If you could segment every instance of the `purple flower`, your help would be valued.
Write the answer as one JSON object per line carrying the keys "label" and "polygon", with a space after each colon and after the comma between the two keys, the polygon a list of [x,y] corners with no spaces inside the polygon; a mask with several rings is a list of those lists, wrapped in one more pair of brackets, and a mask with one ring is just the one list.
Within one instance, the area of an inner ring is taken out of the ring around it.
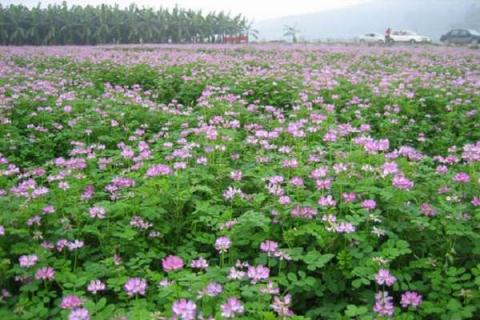
{"label": "purple flower", "polygon": [[313,219],[317,214],[317,213],[316,209],[309,207],[303,207],[297,206],[292,209],[290,214],[291,214],[292,217],[304,218],[309,219]]}
{"label": "purple flower", "polygon": [[84,246],[84,242],[80,240],[75,240],[71,242],[67,242],[67,244],[68,250],[73,251],[77,249],[82,248]]}
{"label": "purple flower", "polygon": [[401,297],[401,303],[402,307],[406,308],[411,305],[415,310],[421,303],[422,301],[422,296],[419,294],[415,292],[408,291],[404,293],[403,293]]}
{"label": "purple flower", "polygon": [[401,174],[397,174],[393,179],[392,184],[395,188],[406,190],[410,190],[414,185],[414,183]]}
{"label": "purple flower", "polygon": [[436,173],[439,174],[444,174],[448,172],[448,167],[444,165],[440,165],[436,167]]}
{"label": "purple flower", "polygon": [[124,288],[128,296],[141,295],[145,295],[147,287],[148,287],[147,282],[145,279],[135,278],[131,278],[125,283]]}
{"label": "purple flower", "polygon": [[239,189],[231,186],[226,190],[224,191],[223,196],[225,200],[231,200],[237,195],[243,196],[243,192]]}
{"label": "purple flower", "polygon": [[266,279],[269,277],[269,268],[266,267],[262,265],[257,265],[259,266],[249,266],[247,271],[247,275],[250,279],[253,284],[261,280]]}
{"label": "purple flower", "polygon": [[275,254],[275,253],[278,249],[278,243],[274,241],[268,240],[266,240],[260,244],[260,250],[266,253],[270,256]]}
{"label": "purple flower", "polygon": [[91,292],[93,294],[97,294],[97,292],[106,290],[106,286],[102,281],[98,280],[93,280],[88,284],[87,289],[87,291]]}
{"label": "purple flower", "polygon": [[284,206],[290,204],[291,201],[289,196],[286,196],[284,195],[279,197],[279,204],[284,205]]}
{"label": "purple flower", "polygon": [[430,217],[432,217],[436,215],[437,214],[436,210],[432,206],[427,203],[423,203],[420,208],[423,215]]}
{"label": "purple flower", "polygon": [[234,267],[231,267],[229,271],[229,273],[228,278],[232,280],[240,280],[244,278],[245,276],[245,272],[240,270],[238,270]]}
{"label": "purple flower", "polygon": [[102,207],[95,207],[97,206],[90,208],[89,212],[90,216],[90,217],[94,218],[103,219],[105,218],[105,209]]}
{"label": "purple flower", "polygon": [[174,315],[180,317],[180,319],[185,320],[193,320],[195,319],[196,307],[195,303],[192,301],[184,299],[180,299],[180,300],[175,301],[172,306],[172,311]]}
{"label": "purple flower", "polygon": [[35,278],[38,280],[53,280],[55,273],[54,269],[50,267],[43,267],[36,271]]}
{"label": "purple flower", "polygon": [[218,296],[223,290],[223,287],[219,284],[215,282],[211,282],[213,283],[210,283],[203,289],[199,292],[199,297],[202,297],[206,295],[212,297]]}
{"label": "purple flower", "polygon": [[161,164],[157,165],[155,165],[151,167],[147,170],[146,176],[149,177],[153,177],[162,175],[170,175],[172,172],[171,168],[169,166]]}
{"label": "purple flower", "polygon": [[227,237],[223,236],[218,238],[215,243],[215,248],[221,253],[227,252],[231,245],[231,240]]}
{"label": "purple flower", "polygon": [[352,233],[356,231],[356,229],[354,225],[350,223],[342,222],[335,226],[335,231],[338,233]]}
{"label": "purple flower", "polygon": [[180,257],[171,255],[163,259],[162,262],[163,270],[166,272],[174,271],[177,270],[182,269],[184,265],[183,261]]}
{"label": "purple flower", "polygon": [[[480,197],[474,197],[471,202],[472,206],[477,207],[479,207],[480,205]],[[1,231],[0,234],[1,236]],[[0,227],[1,229],[1,225]]]}
{"label": "purple flower", "polygon": [[373,310],[375,312],[382,316],[387,316],[389,317],[393,315],[394,310],[393,299],[392,297],[388,295],[388,292],[382,292],[384,291],[377,293],[375,297],[376,298]]}
{"label": "purple flower", "polygon": [[0,236],[6,235],[5,234],[5,230],[3,226],[1,224],[0,227]]}
{"label": "purple flower", "polygon": [[470,180],[470,176],[466,173],[462,172],[457,174],[456,174],[453,179],[455,182],[462,183],[468,183]]}
{"label": "purple flower", "polygon": [[26,268],[33,266],[37,263],[38,259],[39,258],[35,255],[24,255],[19,257],[19,263],[21,267]]}
{"label": "purple flower", "polygon": [[293,316],[294,314],[289,308],[289,307],[291,303],[291,296],[292,295],[288,294],[282,299],[279,297],[274,297],[274,301],[272,305],[272,309],[276,312],[279,317],[283,318]]}
{"label": "purple flower", "polygon": [[395,283],[396,279],[388,270],[384,269],[380,269],[376,275],[375,278],[377,284],[382,285],[384,284],[388,286],[392,286]]}
{"label": "purple flower", "polygon": [[61,302],[61,308],[64,309],[74,309],[79,307],[82,306],[83,302],[78,296],[73,295],[69,295],[69,296],[64,297]]}
{"label": "purple flower", "polygon": [[334,198],[330,195],[326,196],[323,196],[319,199],[318,204],[322,207],[334,207],[336,204],[336,202]]}
{"label": "purple flower", "polygon": [[164,280],[160,280],[158,284],[159,284],[159,286],[163,287],[167,287],[173,284],[174,282],[167,279],[162,279]]}
{"label": "purple flower", "polygon": [[375,200],[374,200],[368,199],[370,200],[365,200],[361,203],[361,207],[367,210],[372,210],[376,208],[376,204]]}
{"label": "purple flower", "polygon": [[76,309],[71,311],[71,312],[69,315],[68,320],[90,320],[90,316],[88,310],[83,308],[78,308]]}
{"label": "purple flower", "polygon": [[325,178],[327,179],[317,179],[316,182],[316,186],[317,190],[327,190],[331,188],[331,186],[332,180],[329,178]]}
{"label": "purple flower", "polygon": [[239,181],[241,180],[243,175],[242,173],[243,172],[239,170],[235,170],[230,173],[230,178],[235,181]]}
{"label": "purple flower", "polygon": [[81,200],[84,201],[86,201],[92,198],[95,192],[94,190],[94,186],[92,185],[87,185],[84,190],[81,196]]}
{"label": "purple flower", "polygon": [[192,260],[191,264],[191,268],[196,269],[207,269],[208,267],[209,266],[207,261],[202,257],[199,258],[195,260]]}
{"label": "purple flower", "polygon": [[353,193],[342,193],[342,197],[343,201],[347,203],[354,202],[356,199],[356,194],[352,192]]}
{"label": "purple flower", "polygon": [[50,205],[47,206],[42,209],[43,213],[47,215],[48,214],[52,214],[56,211],[55,210],[54,206]]}
{"label": "purple flower", "polygon": [[302,178],[297,176],[295,176],[291,178],[290,182],[293,186],[300,187],[304,186],[304,182]]}
{"label": "purple flower", "polygon": [[237,299],[233,297],[229,297],[225,303],[221,305],[221,315],[226,318],[233,318],[237,315],[239,315],[243,314],[244,310],[244,308],[240,300]]}
{"label": "purple flower", "polygon": [[399,172],[398,165],[394,162],[386,162],[382,167],[382,175],[385,176],[389,175],[390,174],[395,174]]}

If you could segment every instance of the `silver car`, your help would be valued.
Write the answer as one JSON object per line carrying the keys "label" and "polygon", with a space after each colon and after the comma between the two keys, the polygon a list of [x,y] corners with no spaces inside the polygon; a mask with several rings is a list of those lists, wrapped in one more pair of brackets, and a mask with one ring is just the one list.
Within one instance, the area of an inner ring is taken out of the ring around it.
{"label": "silver car", "polygon": [[385,42],[385,38],[382,34],[376,33],[367,33],[358,37],[358,41],[361,43],[383,43]]}

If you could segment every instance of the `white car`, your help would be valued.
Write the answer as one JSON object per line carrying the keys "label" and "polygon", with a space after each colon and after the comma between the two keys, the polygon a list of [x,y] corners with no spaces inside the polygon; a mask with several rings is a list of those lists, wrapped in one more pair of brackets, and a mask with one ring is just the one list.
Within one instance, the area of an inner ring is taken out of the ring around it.
{"label": "white car", "polygon": [[384,43],[385,41],[385,37],[382,35],[378,33],[366,33],[368,34],[364,34],[358,37],[358,41],[361,43]]}
{"label": "white car", "polygon": [[419,35],[417,33],[410,31],[392,31],[390,36],[392,41],[395,42],[412,43],[410,44],[421,43],[430,43],[433,41],[430,37]]}

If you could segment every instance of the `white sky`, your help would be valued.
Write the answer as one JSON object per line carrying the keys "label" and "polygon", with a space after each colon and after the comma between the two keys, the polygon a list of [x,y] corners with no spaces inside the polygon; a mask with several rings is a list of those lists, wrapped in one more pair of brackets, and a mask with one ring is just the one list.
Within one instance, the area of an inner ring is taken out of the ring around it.
{"label": "white sky", "polygon": [[[232,14],[241,13],[250,19],[257,21],[272,18],[298,14],[346,7],[360,3],[370,1],[368,0],[135,0],[67,0],[68,5],[87,5],[85,4],[97,5],[102,3],[113,4],[117,3],[122,7],[126,6],[131,3],[135,3],[139,6],[158,7],[162,6],[169,8],[174,7],[176,3],[181,8],[203,9],[206,12],[223,10]],[[16,4],[22,4],[30,7],[36,5],[39,1],[44,6],[55,3],[61,3],[63,0],[0,0],[1,5]]]}

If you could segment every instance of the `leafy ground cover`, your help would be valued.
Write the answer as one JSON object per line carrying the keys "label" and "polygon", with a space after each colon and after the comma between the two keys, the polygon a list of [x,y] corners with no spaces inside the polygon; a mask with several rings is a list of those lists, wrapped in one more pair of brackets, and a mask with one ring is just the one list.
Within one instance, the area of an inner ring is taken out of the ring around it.
{"label": "leafy ground cover", "polygon": [[0,53],[0,319],[9,319],[303,319],[471,319],[480,317],[480,52],[467,49],[445,48],[363,48],[351,46],[256,46],[245,47],[197,46],[115,46],[107,47],[2,47]]}

